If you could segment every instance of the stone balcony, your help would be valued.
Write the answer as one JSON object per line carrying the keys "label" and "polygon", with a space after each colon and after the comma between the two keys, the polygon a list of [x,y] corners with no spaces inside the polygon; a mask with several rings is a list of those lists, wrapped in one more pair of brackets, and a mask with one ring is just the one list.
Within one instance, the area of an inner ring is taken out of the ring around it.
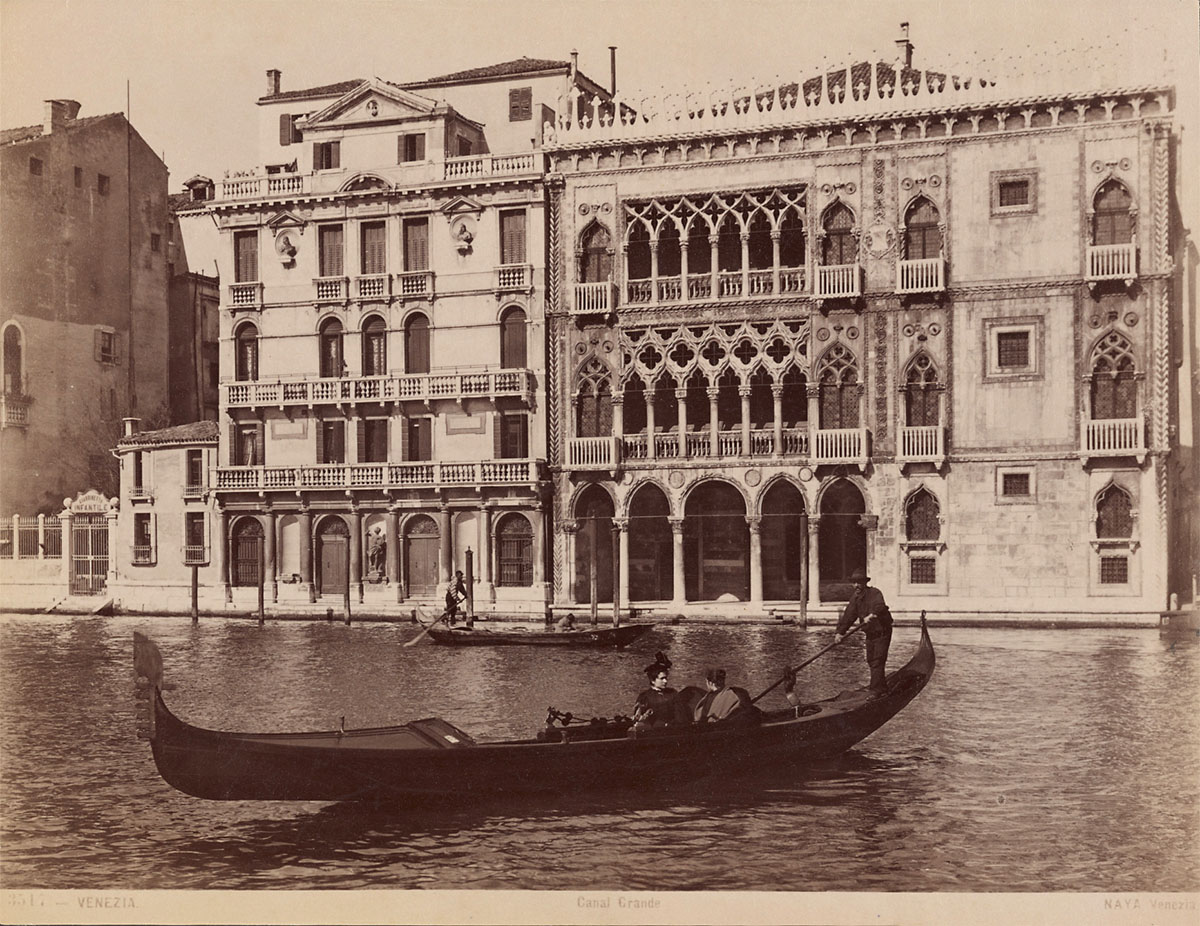
{"label": "stone balcony", "polygon": [[1122,419],[1091,419],[1083,421],[1080,458],[1086,464],[1090,458],[1134,457],[1140,465],[1146,457],[1145,427],[1144,416],[1139,414],[1135,417]]}
{"label": "stone balcony", "polygon": [[235,312],[240,310],[253,311],[262,311],[264,299],[264,287],[262,282],[255,281],[253,282],[241,282],[230,284],[227,289],[226,304],[228,309]]}
{"label": "stone balcony", "polygon": [[1122,281],[1128,288],[1137,278],[1137,249],[1134,243],[1094,246],[1087,247],[1087,267],[1085,279],[1089,286],[1105,281]]}
{"label": "stone balcony", "polygon": [[0,428],[6,428],[13,427],[24,428],[29,425],[30,415],[30,408],[32,404],[32,400],[28,395],[9,393],[0,394]]}
{"label": "stone balcony", "polygon": [[685,279],[682,275],[660,276],[650,279],[629,280],[625,283],[622,304],[631,307],[654,306],[718,300],[745,300],[771,297],[804,294],[806,281],[805,269],[801,267],[777,267],[764,269],[689,273]]}
{"label": "stone balcony", "polygon": [[816,269],[814,295],[820,299],[842,299],[859,297],[862,292],[862,275],[861,266],[856,262],[851,264],[833,265],[819,265]]}
{"label": "stone balcony", "polygon": [[722,429],[715,432],[708,428],[685,431],[681,440],[678,430],[656,431],[653,437],[645,433],[567,439],[567,468],[577,470],[613,470],[619,468],[654,467],[660,460],[674,465],[683,459],[761,460],[786,457],[798,462],[809,462],[809,429],[800,427],[775,430],[770,428]]}
{"label": "stone balcony", "polygon": [[498,298],[507,293],[519,293],[528,294],[532,292],[533,286],[533,268],[531,264],[524,263],[499,265],[495,267],[494,291]]}
{"label": "stone balcony", "polygon": [[601,314],[607,314],[615,309],[614,289],[612,281],[574,283],[571,311],[572,315]]}
{"label": "stone balcony", "polygon": [[901,425],[898,430],[897,462],[902,465],[910,463],[932,463],[939,466],[945,461],[945,428],[939,425],[929,426],[905,426]]}
{"label": "stone balcony", "polygon": [[897,294],[914,294],[943,292],[945,288],[945,262],[942,257],[934,258],[897,261],[896,290]]}
{"label": "stone balcony", "polygon": [[810,461],[812,465],[850,464],[858,466],[864,472],[869,461],[869,431],[865,428],[825,429],[816,429],[813,433],[812,451]]}
{"label": "stone balcony", "polygon": [[320,464],[293,466],[228,466],[215,470],[217,492],[277,490],[300,491],[304,490],[397,489],[425,488],[438,489],[455,487],[478,488],[484,486],[516,486],[534,488],[544,479],[544,461],[537,459],[503,459],[476,461],[426,461]]}
{"label": "stone balcony", "polygon": [[535,386],[535,375],[528,368],[495,370],[466,368],[432,373],[350,377],[224,383],[220,385],[222,408],[294,407],[327,404],[345,404],[411,401],[427,404],[436,400],[462,402],[469,398],[515,397],[530,402]]}

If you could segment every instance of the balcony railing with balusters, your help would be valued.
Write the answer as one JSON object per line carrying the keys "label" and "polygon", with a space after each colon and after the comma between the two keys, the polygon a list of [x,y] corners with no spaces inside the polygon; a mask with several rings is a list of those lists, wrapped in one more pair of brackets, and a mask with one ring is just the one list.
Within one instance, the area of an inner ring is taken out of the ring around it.
{"label": "balcony railing with balusters", "polygon": [[431,298],[434,294],[434,274],[428,270],[414,270],[396,274],[394,291],[402,297],[425,298]]}
{"label": "balcony railing with balusters", "polygon": [[1130,284],[1137,278],[1137,253],[1135,243],[1089,246],[1087,250],[1087,268],[1086,281],[1091,282],[1120,280]]}
{"label": "balcony railing with balusters", "polygon": [[346,403],[387,401],[476,398],[510,396],[529,400],[535,385],[533,372],[526,368],[496,370],[456,370],[433,373],[268,382],[264,381],[221,383],[222,407],[308,406],[325,403]]}
{"label": "balcony railing with balusters", "polygon": [[342,276],[319,277],[313,280],[315,300],[320,301],[340,301],[346,298],[348,291],[348,279]]}
{"label": "balcony railing with balusters", "polygon": [[[803,268],[779,267],[770,269],[719,271],[716,275],[716,298],[737,300],[763,298],[778,295],[803,295],[805,288],[805,272]],[[712,273],[688,273],[686,281],[680,276],[660,276],[655,279],[635,279],[626,281],[623,294],[623,304],[633,306],[681,303],[710,300],[714,291],[714,277]]]}
{"label": "balcony railing with balusters", "polygon": [[384,298],[391,294],[391,276],[384,273],[362,275],[356,278],[356,293],[359,298]]}
{"label": "balcony railing with balusters", "polygon": [[814,431],[811,459],[812,463],[817,465],[830,464],[854,464],[865,470],[868,460],[868,433],[866,428],[818,429]]}
{"label": "balcony railing with balusters", "polygon": [[524,263],[499,265],[495,269],[495,289],[496,293],[515,292],[529,293],[532,289],[533,271],[532,265]]}
{"label": "balcony railing with balusters", "polygon": [[448,180],[477,178],[493,176],[509,176],[519,174],[540,172],[542,163],[540,151],[531,151],[512,154],[491,154],[450,157],[445,159],[443,177]]}
{"label": "balcony railing with balusters", "polygon": [[611,281],[574,283],[572,314],[607,314],[613,310],[613,285]]}
{"label": "balcony railing with balusters", "polygon": [[1144,417],[1140,414],[1133,418],[1115,419],[1089,419],[1084,422],[1080,454],[1084,463],[1091,457],[1099,457],[1134,456],[1140,464],[1146,456]]}
{"label": "balcony railing with balusters", "polygon": [[941,292],[945,290],[944,258],[934,258],[897,261],[897,294],[907,294]]}
{"label": "balcony railing with balusters", "polygon": [[241,282],[229,284],[227,299],[229,308],[235,311],[241,309],[261,311],[263,303],[263,284],[259,282]]}
{"label": "balcony railing with balusters", "polygon": [[818,298],[849,298],[861,296],[861,269],[858,263],[851,264],[818,266],[817,270],[815,294]]}
{"label": "balcony railing with balusters", "polygon": [[[619,438],[573,438],[568,441],[568,465],[572,468],[608,468],[618,465],[629,467],[653,466],[658,459],[677,462],[680,457],[678,431],[655,432],[652,443],[646,432],[624,435]],[[744,453],[743,434],[740,428],[719,430],[714,456],[711,431],[707,429],[690,430],[685,436],[686,456],[690,458],[718,458],[787,456],[808,458],[809,434],[807,428],[785,428],[780,431],[780,451],[776,451],[775,433],[773,429],[754,428],[749,431],[749,453]],[[614,445],[611,451],[607,446],[611,440]]]}
{"label": "balcony railing with balusters", "polygon": [[132,500],[153,500],[154,497],[153,488],[147,485],[132,485],[129,490],[129,498]]}
{"label": "balcony railing with balusters", "polygon": [[536,459],[494,460],[456,462],[430,461],[282,466],[221,467],[216,470],[217,491],[332,489],[339,490],[359,488],[423,488],[497,486],[535,486],[543,479],[544,461]]}
{"label": "balcony railing with balusters", "polygon": [[32,401],[28,396],[4,393],[0,395],[0,427],[27,427],[29,423],[29,411]]}
{"label": "balcony railing with balusters", "polygon": [[568,439],[568,465],[575,469],[608,469],[616,466],[620,461],[620,448],[618,439],[614,436],[603,436],[599,437],[580,437]]}
{"label": "balcony railing with balusters", "polygon": [[899,433],[898,462],[902,463],[925,462],[941,463],[945,460],[944,428],[938,424],[934,426],[900,426]]}

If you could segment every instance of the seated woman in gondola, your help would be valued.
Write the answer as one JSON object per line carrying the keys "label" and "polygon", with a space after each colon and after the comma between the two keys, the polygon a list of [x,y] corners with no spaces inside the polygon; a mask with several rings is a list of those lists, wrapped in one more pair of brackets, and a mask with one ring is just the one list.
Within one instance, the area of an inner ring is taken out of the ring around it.
{"label": "seated woman in gondola", "polygon": [[635,723],[635,729],[655,728],[689,721],[690,717],[685,716],[686,705],[682,704],[678,691],[668,685],[668,680],[671,661],[660,651],[656,656],[655,661],[644,669],[651,686],[639,694],[636,700],[632,718]]}

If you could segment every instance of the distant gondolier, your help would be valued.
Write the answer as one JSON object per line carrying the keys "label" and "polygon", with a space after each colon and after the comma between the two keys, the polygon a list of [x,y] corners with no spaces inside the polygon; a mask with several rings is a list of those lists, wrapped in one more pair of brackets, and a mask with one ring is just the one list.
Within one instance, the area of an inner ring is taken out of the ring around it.
{"label": "distant gondolier", "polygon": [[[448,584],[445,599],[445,615],[448,623],[453,624],[460,610],[460,606],[467,601],[467,592],[463,574],[461,570],[455,573],[455,578]],[[469,628],[473,622],[471,615],[464,614],[466,624]]]}
{"label": "distant gondolier", "polygon": [[850,578],[855,588],[837,626],[835,639],[839,642],[857,621],[863,620],[866,640],[866,657],[870,671],[870,692],[876,696],[886,694],[887,690],[885,675],[886,661],[891,638],[893,621],[888,607],[880,591],[868,584],[869,578],[861,568],[853,572]]}

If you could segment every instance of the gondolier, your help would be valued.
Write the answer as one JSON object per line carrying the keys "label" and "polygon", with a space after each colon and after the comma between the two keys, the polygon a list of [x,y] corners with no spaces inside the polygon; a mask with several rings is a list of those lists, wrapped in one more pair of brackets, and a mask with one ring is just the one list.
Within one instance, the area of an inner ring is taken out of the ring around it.
{"label": "gondolier", "polygon": [[854,591],[837,625],[835,639],[839,643],[857,621],[863,621],[866,640],[866,657],[870,672],[869,690],[875,697],[887,694],[885,675],[886,661],[891,639],[893,622],[891,614],[881,592],[868,584],[869,578],[863,569],[857,569],[850,576]]}

